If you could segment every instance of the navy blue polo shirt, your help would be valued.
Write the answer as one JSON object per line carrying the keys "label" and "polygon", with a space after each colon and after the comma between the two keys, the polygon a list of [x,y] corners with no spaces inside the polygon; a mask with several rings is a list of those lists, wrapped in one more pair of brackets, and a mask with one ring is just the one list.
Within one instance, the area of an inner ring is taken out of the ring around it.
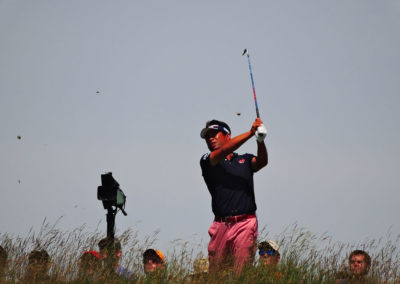
{"label": "navy blue polo shirt", "polygon": [[202,174],[212,198],[212,210],[216,217],[234,216],[253,212],[257,209],[255,201],[253,177],[253,171],[251,168],[251,161],[254,155],[250,154],[238,155],[237,153],[233,153],[231,160],[225,159],[213,167],[210,163],[209,158],[210,153],[208,153],[203,155],[200,161],[200,165],[202,170]]}

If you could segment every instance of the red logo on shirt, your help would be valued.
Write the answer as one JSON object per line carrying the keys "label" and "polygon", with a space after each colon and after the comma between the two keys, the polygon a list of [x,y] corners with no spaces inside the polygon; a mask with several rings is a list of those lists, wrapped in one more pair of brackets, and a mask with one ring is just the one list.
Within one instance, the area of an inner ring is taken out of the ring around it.
{"label": "red logo on shirt", "polygon": [[239,159],[238,163],[241,164],[245,163],[245,159],[244,158],[240,160]]}

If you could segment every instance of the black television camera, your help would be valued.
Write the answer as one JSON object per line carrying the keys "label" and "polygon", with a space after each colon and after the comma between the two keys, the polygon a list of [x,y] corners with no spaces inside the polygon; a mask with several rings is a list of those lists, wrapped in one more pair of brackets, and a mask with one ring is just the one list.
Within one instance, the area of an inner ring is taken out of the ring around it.
{"label": "black television camera", "polygon": [[113,177],[111,172],[107,173],[101,175],[102,186],[98,186],[97,193],[97,198],[102,201],[104,209],[108,210],[107,217],[107,237],[113,239],[115,230],[115,216],[119,208],[126,217],[127,214],[125,210],[126,197],[122,190],[120,189],[119,184]]}
{"label": "black television camera", "polygon": [[126,197],[122,190],[120,189],[119,184],[113,177],[111,172],[101,175],[102,185],[98,187],[97,196],[98,200],[102,200],[104,209],[112,209],[112,205],[120,209],[125,216],[128,214],[124,211],[126,201]]}

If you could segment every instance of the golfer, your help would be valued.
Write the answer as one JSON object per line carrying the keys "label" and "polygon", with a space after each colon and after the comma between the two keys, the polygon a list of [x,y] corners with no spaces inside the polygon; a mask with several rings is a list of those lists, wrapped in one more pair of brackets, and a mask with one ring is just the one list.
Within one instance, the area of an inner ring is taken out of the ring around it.
{"label": "golfer", "polygon": [[[261,119],[257,118],[252,125],[250,130],[232,138],[230,127],[224,122],[216,120],[207,121],[205,128],[200,133],[201,138],[205,139],[210,152],[203,155],[200,161],[202,174],[212,198],[212,210],[215,216],[214,221],[209,229],[210,240],[208,250],[211,274],[233,264],[235,272],[240,273],[244,265],[253,261],[256,250],[256,244],[258,232],[258,225],[255,213],[256,208],[253,179],[253,173],[258,171],[267,165],[268,157],[264,140],[266,136],[266,130]],[[254,135],[257,139],[257,156],[250,154],[240,155],[234,152]]]}

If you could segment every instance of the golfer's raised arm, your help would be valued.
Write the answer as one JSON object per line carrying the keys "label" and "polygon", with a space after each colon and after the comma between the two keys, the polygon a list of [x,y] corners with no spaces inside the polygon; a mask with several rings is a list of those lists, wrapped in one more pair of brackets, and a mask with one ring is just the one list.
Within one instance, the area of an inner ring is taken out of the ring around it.
{"label": "golfer's raised arm", "polygon": [[226,142],[219,148],[218,148],[211,152],[209,159],[210,160],[210,164],[213,166],[217,165],[219,162],[223,160],[229,155],[235,151],[248,140],[254,135],[256,134],[258,128],[262,126],[263,124],[260,118],[257,118],[252,125],[251,129],[248,131],[237,136],[233,138],[229,138],[227,142]]}
{"label": "golfer's raised arm", "polygon": [[224,144],[219,148],[211,152],[209,159],[211,165],[213,166],[217,165],[220,161],[224,160],[228,155],[232,153],[236,150],[242,145],[250,138],[255,134],[251,131],[251,130],[247,132],[246,132],[235,137],[230,139],[229,141]]}

